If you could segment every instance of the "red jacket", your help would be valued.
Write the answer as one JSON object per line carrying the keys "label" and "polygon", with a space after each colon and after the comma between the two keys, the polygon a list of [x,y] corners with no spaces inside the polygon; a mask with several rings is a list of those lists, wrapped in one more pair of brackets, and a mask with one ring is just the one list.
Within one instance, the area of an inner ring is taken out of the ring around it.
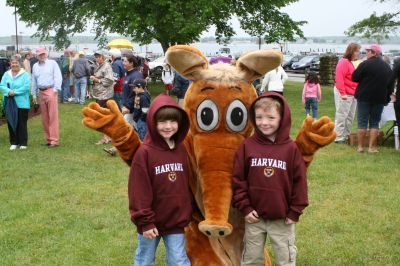
{"label": "red jacket", "polygon": [[[155,228],[157,228],[160,234],[183,233],[185,227],[190,222],[192,210],[192,195],[189,188],[188,177],[188,156],[185,148],[182,142],[187,134],[189,127],[189,120],[185,111],[179,107],[173,99],[166,95],[160,95],[154,100],[149,109],[147,119],[148,130],[143,143],[135,154],[132,162],[128,185],[129,207],[132,221],[136,224],[138,233],[142,234],[145,231]],[[154,120],[155,113],[163,106],[173,106],[179,109],[182,113],[182,121],[174,138],[175,142],[175,148],[170,149],[168,145],[157,132]]]}
{"label": "red jacket", "polygon": [[352,73],[354,72],[355,68],[351,61],[345,58],[342,58],[338,63],[336,67],[335,85],[339,92],[342,96],[349,95],[353,96],[357,87],[358,83],[352,81]]}
{"label": "red jacket", "polygon": [[[268,92],[262,95],[257,100],[263,97],[274,97],[280,99],[284,109],[280,127],[277,134],[274,143],[265,137],[256,127],[255,133],[241,144],[235,156],[233,175],[234,194],[233,197],[233,206],[239,209],[245,216],[254,210],[256,210],[259,216],[265,219],[271,220],[289,218],[297,222],[303,210],[308,204],[306,169],[303,158],[295,143],[289,137],[291,122],[290,111],[286,102],[282,96],[276,93]],[[255,119],[254,102],[250,108],[250,118],[255,127]]]}

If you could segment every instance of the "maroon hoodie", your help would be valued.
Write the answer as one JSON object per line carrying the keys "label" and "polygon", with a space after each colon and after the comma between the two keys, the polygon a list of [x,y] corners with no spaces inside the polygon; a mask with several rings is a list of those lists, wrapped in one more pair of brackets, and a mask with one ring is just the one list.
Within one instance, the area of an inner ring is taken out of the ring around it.
{"label": "maroon hoodie", "polygon": [[[143,143],[135,154],[132,162],[128,185],[129,207],[132,221],[136,224],[138,233],[142,234],[145,231],[155,228],[157,228],[160,234],[183,233],[185,227],[189,222],[191,218],[192,208],[192,196],[189,188],[188,177],[188,156],[185,147],[182,143],[189,129],[189,120],[185,111],[179,107],[171,97],[163,94],[155,98],[150,107],[147,116],[147,122],[148,130]],[[158,133],[156,128],[155,115],[160,108],[166,106],[170,106],[178,108],[182,114],[182,123],[180,123],[178,131],[173,137],[175,141],[175,146],[172,150],[165,141]]]}
{"label": "maroon hoodie", "polygon": [[[255,209],[260,217],[270,220],[289,218],[297,222],[303,210],[308,204],[306,172],[306,168],[301,154],[296,145],[289,137],[291,124],[291,117],[289,108],[287,103],[281,95],[273,92],[266,92],[257,99],[250,107],[250,118],[255,128],[254,134],[243,142],[236,153],[234,163],[233,182],[234,188],[233,203],[234,207],[238,208],[245,216]],[[273,97],[279,99],[283,107],[283,112],[280,125],[274,142],[270,140],[255,126],[255,102],[263,97]]]}

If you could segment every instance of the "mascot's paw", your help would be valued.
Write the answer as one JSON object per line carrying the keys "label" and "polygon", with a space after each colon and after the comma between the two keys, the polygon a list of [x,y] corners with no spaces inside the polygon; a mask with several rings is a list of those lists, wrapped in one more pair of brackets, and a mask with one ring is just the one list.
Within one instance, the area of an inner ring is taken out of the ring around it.
{"label": "mascot's paw", "polygon": [[315,121],[314,122],[312,117],[308,116],[304,121],[302,127],[296,137],[296,142],[299,148],[303,155],[312,155],[320,148],[329,144],[333,142],[336,137],[336,134],[334,130],[334,124],[329,117],[325,116]]}
{"label": "mascot's paw", "polygon": [[232,233],[232,225],[228,223],[220,223],[212,222],[207,220],[203,220],[205,221],[200,222],[198,227],[201,232],[208,236],[215,237],[224,237]]}
{"label": "mascot's paw", "polygon": [[132,131],[131,127],[124,119],[121,113],[118,108],[117,104],[112,99],[106,102],[108,108],[104,108],[100,107],[97,103],[93,102],[83,109],[82,112],[84,116],[82,123],[86,126],[101,132],[111,137],[114,141],[127,135]]}
{"label": "mascot's paw", "polygon": [[325,146],[333,142],[336,137],[336,133],[334,130],[335,125],[328,116],[324,116],[319,119],[313,122],[311,126],[311,129],[309,135],[310,139],[320,146],[321,147]]}

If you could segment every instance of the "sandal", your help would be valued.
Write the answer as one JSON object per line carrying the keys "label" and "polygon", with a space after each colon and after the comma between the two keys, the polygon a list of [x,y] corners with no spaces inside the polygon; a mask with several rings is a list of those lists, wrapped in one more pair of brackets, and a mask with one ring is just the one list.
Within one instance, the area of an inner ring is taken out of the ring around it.
{"label": "sandal", "polygon": [[364,151],[364,149],[362,148],[358,148],[357,151],[359,153],[363,153]]}
{"label": "sandal", "polygon": [[368,150],[368,153],[372,154],[375,153],[379,153],[379,150],[375,149],[371,149],[373,150]]}
{"label": "sandal", "polygon": [[112,147],[110,148],[103,148],[103,152],[104,151],[110,155],[113,156],[115,156],[117,152],[116,148]]}

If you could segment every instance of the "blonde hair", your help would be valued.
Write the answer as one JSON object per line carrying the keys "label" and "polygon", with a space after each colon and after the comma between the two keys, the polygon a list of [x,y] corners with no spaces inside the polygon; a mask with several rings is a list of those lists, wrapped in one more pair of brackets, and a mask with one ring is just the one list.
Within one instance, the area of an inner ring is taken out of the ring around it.
{"label": "blonde hair", "polygon": [[254,110],[259,108],[265,110],[270,110],[274,108],[276,110],[280,113],[280,114],[282,118],[283,110],[282,105],[280,101],[277,99],[270,97],[263,97],[261,98],[255,102],[254,109]]}

